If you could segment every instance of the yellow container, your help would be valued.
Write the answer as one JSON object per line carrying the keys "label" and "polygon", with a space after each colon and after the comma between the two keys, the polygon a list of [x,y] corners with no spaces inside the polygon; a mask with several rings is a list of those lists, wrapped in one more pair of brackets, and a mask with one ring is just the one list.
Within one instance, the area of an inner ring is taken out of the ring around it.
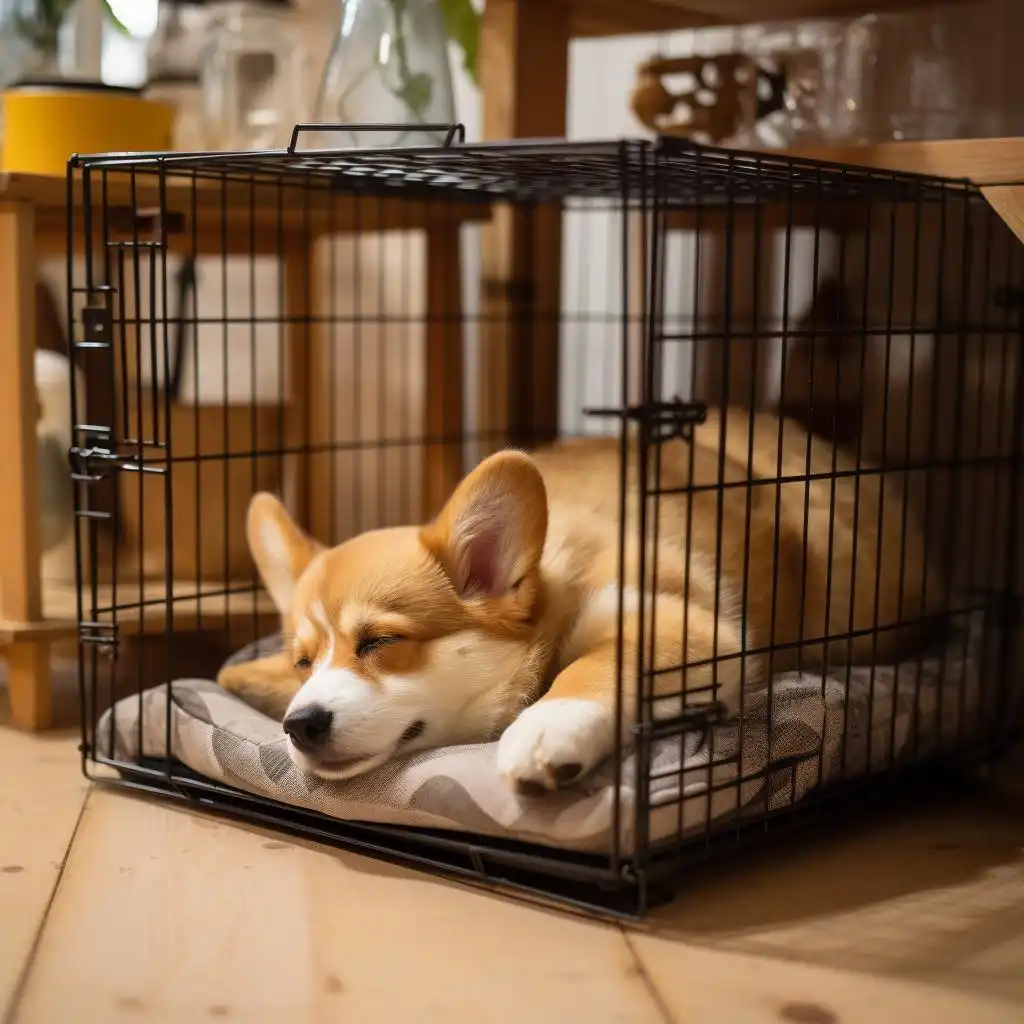
{"label": "yellow container", "polygon": [[2,93],[2,145],[0,149],[0,171],[64,176],[70,155],[115,152],[163,151],[171,149],[174,112],[172,106],[142,97],[136,90],[81,83],[54,82],[18,84],[9,88]]}

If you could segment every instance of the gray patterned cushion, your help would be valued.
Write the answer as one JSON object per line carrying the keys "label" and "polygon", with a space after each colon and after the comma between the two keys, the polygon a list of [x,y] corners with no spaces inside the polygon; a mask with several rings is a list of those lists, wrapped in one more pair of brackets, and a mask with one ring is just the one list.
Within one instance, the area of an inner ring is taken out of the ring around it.
{"label": "gray patterned cushion", "polygon": [[[769,689],[747,694],[743,719],[654,744],[650,788],[651,836],[654,840],[705,827],[706,819],[784,808],[818,787],[933,750],[941,743],[964,740],[981,727],[987,701],[978,674],[983,632],[979,616],[951,631],[947,647],[924,659],[893,666],[861,667],[827,676],[793,672],[777,676]],[[165,721],[171,715],[171,755],[199,773],[237,788],[340,819],[459,830],[596,852],[610,847],[616,795],[611,761],[574,788],[539,799],[515,795],[496,770],[496,742],[446,748],[401,757],[360,778],[334,783],[302,773],[290,760],[281,726],[206,679],[184,679],[174,682],[169,703],[165,686],[122,701],[106,713],[97,730],[101,752],[123,761],[165,756]],[[631,849],[636,785],[635,757],[628,755],[622,769],[620,825],[624,850]],[[272,652],[280,639],[271,637],[234,655],[233,664]]]}

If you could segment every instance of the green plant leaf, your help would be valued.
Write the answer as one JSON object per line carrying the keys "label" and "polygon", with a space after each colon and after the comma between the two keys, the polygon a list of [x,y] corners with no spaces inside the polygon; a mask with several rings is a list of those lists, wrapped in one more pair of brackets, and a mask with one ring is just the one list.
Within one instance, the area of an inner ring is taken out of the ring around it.
{"label": "green plant leaf", "polygon": [[480,17],[473,7],[470,0],[438,0],[447,34],[462,50],[464,67],[474,83],[478,83],[477,70],[477,57],[480,29]]}
{"label": "green plant leaf", "polygon": [[129,30],[117,16],[114,10],[111,6],[109,0],[102,0],[104,9],[109,20],[117,31],[130,38],[131,34]]}
{"label": "green plant leaf", "polygon": [[411,75],[403,84],[398,94],[412,114],[416,117],[421,117],[429,105],[433,89],[433,82],[429,75],[419,72]]}

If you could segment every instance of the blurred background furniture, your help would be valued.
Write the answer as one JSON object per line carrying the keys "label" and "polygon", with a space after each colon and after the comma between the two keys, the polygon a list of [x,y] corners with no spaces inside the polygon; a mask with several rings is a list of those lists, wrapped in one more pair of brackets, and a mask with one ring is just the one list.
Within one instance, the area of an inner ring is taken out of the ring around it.
{"label": "blurred background furniture", "polygon": [[[405,207],[380,199],[334,201],[327,192],[311,201],[296,191],[280,210],[276,202],[266,202],[250,238],[249,204],[226,203],[220,186],[208,189],[207,201],[193,206],[194,189],[179,190],[179,215],[166,225],[155,224],[146,207],[156,206],[156,182],[109,181],[107,191],[108,208],[120,211],[124,234],[104,240],[108,246],[150,245],[165,236],[169,250],[194,255],[218,249],[232,233],[232,210],[248,225],[238,247],[249,256],[282,252],[285,280],[282,325],[307,316],[328,301],[322,290],[322,256],[316,244],[326,233],[423,232],[428,253],[424,295],[428,326],[425,342],[430,402],[425,405],[421,437],[435,442],[423,444],[422,507],[435,509],[462,473],[461,448],[443,439],[461,436],[462,391],[461,276],[458,236],[461,220],[485,219],[487,207],[435,210],[423,203],[419,223]],[[42,580],[34,359],[39,327],[36,313],[38,268],[45,256],[64,254],[67,243],[67,185],[61,178],[5,174],[0,181],[0,432],[6,439],[5,476],[8,494],[0,524],[0,635],[15,723],[24,728],[44,728],[50,719],[50,645],[76,634],[79,616],[77,591],[71,582],[45,584]],[[332,425],[328,379],[329,340],[307,325],[287,330],[288,379],[304,394],[306,379],[325,385],[309,387],[310,407],[285,416],[288,445],[313,447],[331,436]],[[110,537],[98,554],[121,585],[139,587],[138,614],[120,616],[119,638],[164,632],[167,618],[145,609],[151,592],[165,595],[164,565],[143,566],[147,553],[140,536]],[[223,586],[208,594],[195,560],[181,566],[175,556],[174,628],[188,629],[200,615],[206,628],[235,617],[253,619],[253,602],[237,600],[233,608]],[[174,433],[178,457],[199,454],[196,444],[226,448],[226,433],[234,429],[233,443],[253,445],[244,430],[257,407],[246,404],[225,428],[225,411],[212,406],[195,442],[191,428],[202,406],[182,407],[171,401],[171,423],[160,428]],[[223,537],[243,538],[245,503],[237,494],[239,481],[232,479],[234,512],[206,506],[174,524],[175,542],[189,560],[201,519],[213,546]],[[331,536],[316,457],[304,460],[310,480],[292,474],[283,482],[302,523],[316,536]],[[85,423],[114,424],[113,382],[90,370],[86,355]],[[151,537],[163,545],[159,502],[149,503],[144,492],[142,502]],[[87,343],[81,313],[91,296],[75,294],[72,344]],[[110,496],[99,493],[93,517],[112,527]],[[138,517],[126,512],[119,517],[122,530],[141,532]],[[175,467],[174,484],[179,491],[194,483]],[[277,614],[264,600],[258,610],[273,625]],[[72,229],[80,246],[84,228],[79,213]],[[135,512],[139,491],[123,504]],[[172,208],[176,189],[172,179],[167,188]],[[264,418],[252,430],[269,430]],[[128,335],[130,315],[121,326]],[[95,282],[98,289],[117,283]]]}
{"label": "blurred background furniture", "polygon": [[[334,227],[347,241],[339,250],[347,268],[369,262],[358,238],[376,231],[424,235],[423,259],[412,271],[404,255],[381,245],[369,257],[384,280],[407,277],[426,303],[424,362],[402,366],[423,394],[424,472],[403,483],[421,495],[418,508],[428,514],[448,491],[466,463],[509,440],[519,444],[543,441],[565,428],[559,405],[568,406],[560,366],[574,340],[559,335],[559,322],[573,299],[575,242],[558,207],[477,210],[472,219],[483,225],[483,274],[477,272],[473,232],[459,245],[459,225],[433,221],[425,210],[422,223],[379,221],[384,205],[325,215],[335,224],[320,223],[318,214],[304,227],[305,211],[286,209],[288,284],[284,309],[275,314],[285,324],[324,298],[323,252],[317,249]],[[65,183],[57,178],[8,175],[0,178],[0,323],[8,327],[3,357],[8,435],[20,500],[9,511],[10,529],[0,538],[0,641],[6,644],[18,721],[27,725],[46,723],[46,645],[74,634],[78,597],[68,584],[44,585],[38,567],[38,479],[35,459],[35,405],[30,409],[33,349],[62,343],[42,339],[62,334],[45,302],[34,327],[38,269],[47,256],[63,256],[65,246]],[[571,40],[647,33],[631,42],[646,48],[645,72],[653,80],[666,68],[690,66],[659,41],[677,30],[760,24],[770,20],[861,16],[866,11],[931,8],[889,0],[491,0],[483,4],[479,70],[485,139],[566,136]],[[827,160],[972,178],[1019,236],[1023,232],[1024,142],[1015,138],[827,145],[803,138],[793,152]],[[349,524],[333,522],[300,480],[230,480],[235,508],[205,509],[218,526],[200,538],[197,522],[175,522],[175,578],[189,581],[177,595],[175,628],[186,628],[190,613],[188,595],[206,575],[215,535],[227,536],[225,556],[234,576],[235,568],[251,570],[237,529],[246,491],[253,486],[287,486],[308,528],[322,537],[360,527],[358,514]],[[205,445],[242,447],[271,428],[280,416],[280,402],[229,409],[172,402],[166,428],[178,452],[201,461]],[[167,624],[144,614],[146,588],[162,570],[162,551],[142,551],[141,533],[161,536],[163,502],[144,486],[129,494],[119,522],[141,554],[129,565],[122,550],[117,568],[140,586],[140,620],[124,630],[152,635]],[[338,339],[284,329],[289,338],[289,374],[312,374],[323,389],[301,419],[311,443],[336,429],[324,370]],[[725,277],[725,253],[709,223],[701,258],[709,284],[700,309],[708,321],[721,317],[727,279],[735,296],[753,291],[753,232],[737,233],[743,252],[733,252],[733,277]],[[296,30],[317,71],[328,58],[339,0],[304,0],[296,5]],[[749,393],[750,365],[737,346],[728,382],[709,364],[699,382],[704,398]],[[597,127],[591,110],[588,135],[616,136],[637,131],[629,116],[629,86],[612,97],[607,126]],[[457,67],[454,74],[457,115],[470,122],[470,140],[476,135],[471,80]],[[204,230],[220,230],[221,204],[197,212],[196,254],[202,264]],[[750,52],[769,56],[793,42],[783,31],[748,42]],[[252,241],[254,253],[272,257],[277,249],[276,225],[265,223]],[[110,382],[95,372],[86,389],[88,409],[109,402]],[[103,53],[147,48],[104,25]],[[236,616],[224,601],[202,597],[202,621],[231,620]],[[154,226],[134,217],[145,204],[140,195],[133,211],[123,192],[128,237],[135,223],[143,233]],[[175,469],[175,488],[196,487],[199,468]],[[169,235],[179,257],[192,255],[180,224]],[[137,85],[131,60],[114,68],[114,81]],[[480,450],[444,442],[465,432],[481,440]],[[98,74],[98,41],[86,33],[78,50],[89,49]],[[195,53],[186,79],[193,92],[199,87]],[[133,410],[151,410],[160,396],[157,388]],[[735,324],[755,311],[737,306],[729,312]],[[763,278],[772,265],[767,249],[757,258]],[[342,462],[322,466],[344,477],[352,468]],[[1003,2],[1004,17],[1024,18]],[[370,352],[383,336],[364,337]],[[477,317],[475,283],[483,279]],[[113,563],[115,548],[99,556]]]}
{"label": "blurred background furniture", "polygon": [[[484,4],[479,67],[483,96],[483,135],[488,140],[566,136],[570,41],[577,38],[650,33],[787,20],[858,16],[870,12],[932,8],[935,3],[873,0],[592,0],[489,0]],[[481,431],[540,441],[555,436],[559,421],[559,317],[562,299],[562,215],[558,209],[517,211],[499,208],[484,234],[485,330],[482,340],[478,390]],[[1024,181],[1024,144],[1014,140],[889,142],[861,146],[813,147],[806,155],[856,164],[966,177],[991,186],[988,197],[1019,233],[1022,201],[1019,183]],[[1011,5],[1005,5],[1005,17],[1021,18]],[[709,249],[702,258],[710,265],[714,257]]]}

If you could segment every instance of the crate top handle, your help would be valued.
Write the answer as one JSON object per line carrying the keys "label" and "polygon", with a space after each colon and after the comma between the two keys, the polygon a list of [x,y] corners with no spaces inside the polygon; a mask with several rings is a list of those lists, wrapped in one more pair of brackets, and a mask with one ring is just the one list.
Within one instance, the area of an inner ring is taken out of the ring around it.
{"label": "crate top handle", "polygon": [[289,155],[295,155],[301,133],[306,132],[376,132],[385,131],[445,132],[443,147],[450,148],[456,140],[459,144],[465,143],[465,126],[461,123],[361,123],[357,124],[339,123],[301,123],[295,125],[287,151]]}

